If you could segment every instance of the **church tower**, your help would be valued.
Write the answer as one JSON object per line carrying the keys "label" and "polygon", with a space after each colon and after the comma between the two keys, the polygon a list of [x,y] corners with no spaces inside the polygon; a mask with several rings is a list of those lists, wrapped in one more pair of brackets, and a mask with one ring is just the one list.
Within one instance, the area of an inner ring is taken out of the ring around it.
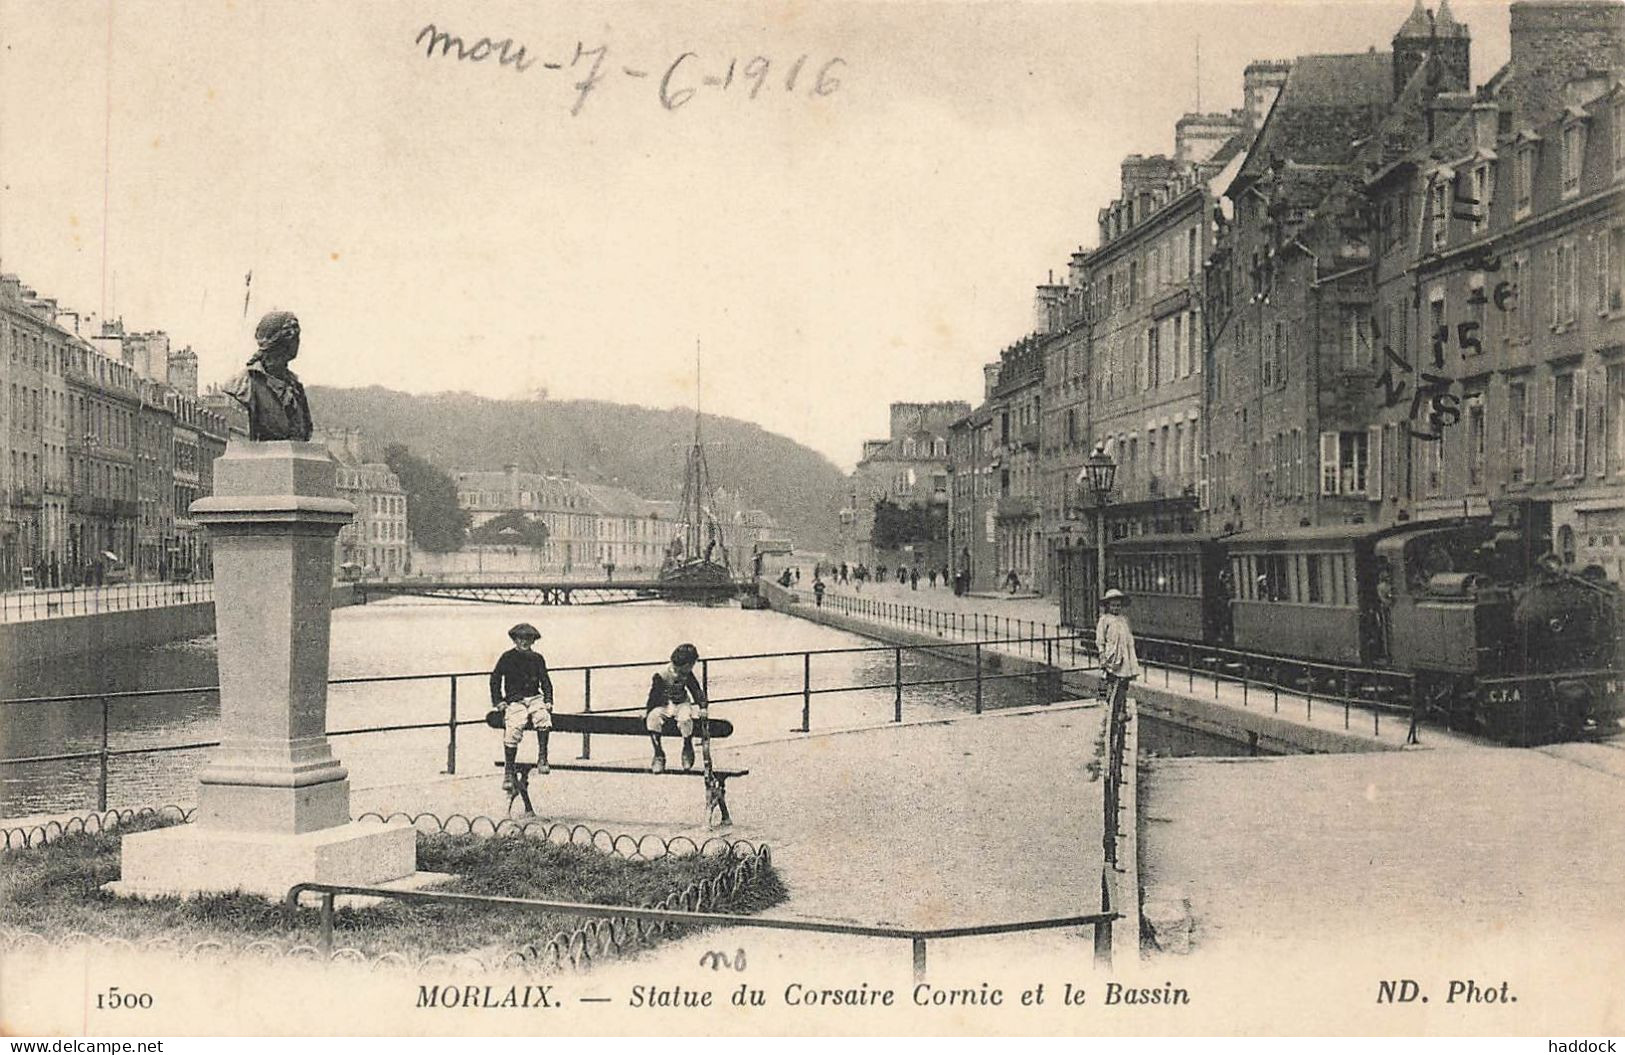
{"label": "church tower", "polygon": [[1423,8],[1421,0],[1417,0],[1412,11],[1393,38],[1393,95],[1397,98],[1418,68],[1422,66],[1431,52],[1435,58],[1437,77],[1429,86],[1432,92],[1464,92],[1470,90],[1470,35],[1466,25],[1456,20],[1449,6],[1449,0],[1442,0],[1436,13],[1431,14]]}

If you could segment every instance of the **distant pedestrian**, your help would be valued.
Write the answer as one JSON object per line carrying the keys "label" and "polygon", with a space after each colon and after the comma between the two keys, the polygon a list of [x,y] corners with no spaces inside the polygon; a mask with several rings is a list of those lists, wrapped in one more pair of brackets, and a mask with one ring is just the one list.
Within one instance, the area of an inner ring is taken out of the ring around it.
{"label": "distant pedestrian", "polygon": [[876,581],[882,583],[886,581],[888,567],[884,564],[878,564],[876,568]]}
{"label": "distant pedestrian", "polygon": [[815,596],[816,607],[821,608],[826,588],[825,584],[821,578],[815,578],[813,585],[813,589]]}
{"label": "distant pedestrian", "polygon": [[794,581],[799,584],[801,580],[801,572],[799,566],[794,567]]}
{"label": "distant pedestrian", "polygon": [[548,740],[552,725],[553,688],[544,657],[533,649],[541,634],[530,623],[520,623],[510,629],[509,636],[514,646],[502,654],[489,676],[492,709],[502,708],[504,725],[504,790],[512,792],[516,786],[515,761],[518,747],[527,728],[535,730],[538,746],[537,773],[548,773]]}
{"label": "distant pedestrian", "polygon": [[1020,583],[1018,572],[1013,568],[1008,571],[1006,578],[1006,585],[1010,594],[1013,595],[1017,592]]}
{"label": "distant pedestrian", "polygon": [[937,574],[936,569],[933,567],[928,570],[928,587],[935,588],[937,581]]}
{"label": "distant pedestrian", "polygon": [[1095,631],[1095,639],[1103,677],[1102,694],[1110,705],[1123,698],[1129,683],[1141,674],[1131,627],[1125,613],[1129,598],[1120,589],[1110,588],[1102,597],[1103,611],[1098,620]]}
{"label": "distant pedestrian", "polygon": [[918,586],[918,582],[920,577],[918,567],[909,570],[909,582],[911,590],[917,590]]}

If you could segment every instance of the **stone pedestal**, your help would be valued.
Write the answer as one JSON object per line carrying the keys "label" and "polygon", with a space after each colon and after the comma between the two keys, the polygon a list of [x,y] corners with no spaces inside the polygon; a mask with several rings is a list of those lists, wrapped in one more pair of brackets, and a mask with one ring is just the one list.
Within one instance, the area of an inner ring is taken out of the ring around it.
{"label": "stone pedestal", "polygon": [[373,884],[409,877],[415,868],[415,836],[410,826],[351,823],[347,771],[334,756],[325,733],[333,557],[336,534],[354,516],[353,506],[335,496],[335,466],[323,444],[279,441],[233,443],[214,465],[215,494],[192,504],[193,515],[209,529],[213,551],[222,743],[201,773],[197,814],[192,825],[125,836],[120,893],[182,893],[241,889],[279,898],[296,881]]}

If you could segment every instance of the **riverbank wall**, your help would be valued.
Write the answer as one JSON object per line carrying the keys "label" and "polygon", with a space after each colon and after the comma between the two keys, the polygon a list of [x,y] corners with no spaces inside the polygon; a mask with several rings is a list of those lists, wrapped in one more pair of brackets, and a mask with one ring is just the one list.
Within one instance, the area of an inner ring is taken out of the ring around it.
{"label": "riverbank wall", "polygon": [[[198,602],[60,616],[0,624],[0,661],[27,658],[80,656],[128,648],[148,647],[213,635],[216,628],[213,600]],[[336,609],[358,603],[352,584],[334,586],[332,604]]]}
{"label": "riverbank wall", "polygon": [[[1182,686],[1183,672],[1150,668],[1133,689],[1141,716],[1174,724],[1236,743],[1257,754],[1332,754],[1399,750],[1401,742],[1362,735],[1355,723],[1371,721],[1369,716],[1351,715],[1348,729],[1336,727],[1334,716],[1312,726],[1277,714],[1277,701],[1261,692],[1255,701],[1239,707],[1229,700],[1204,698],[1200,686]],[[761,582],[758,591],[773,610],[894,645],[931,646],[933,655],[974,668],[976,652],[969,642],[960,642],[927,630],[875,622],[817,606],[808,596],[769,582]],[[1009,654],[1002,646],[983,646],[982,669],[995,674],[1032,674],[1047,681],[1047,692],[1054,698],[1087,698],[1099,691],[1099,673],[1094,669],[1060,671],[1043,661]],[[1079,654],[1080,665],[1089,661]]]}

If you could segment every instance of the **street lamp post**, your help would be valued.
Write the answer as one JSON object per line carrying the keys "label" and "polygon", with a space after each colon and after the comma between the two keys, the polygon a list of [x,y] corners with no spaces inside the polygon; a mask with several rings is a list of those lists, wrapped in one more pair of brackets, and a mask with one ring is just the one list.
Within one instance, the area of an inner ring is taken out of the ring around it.
{"label": "street lamp post", "polygon": [[[1060,622],[1062,626],[1072,625],[1074,614],[1072,609],[1071,556],[1071,542],[1072,524],[1064,523],[1058,527],[1061,538],[1059,561],[1060,595]],[[1063,516],[1069,516],[1071,512],[1070,508],[1063,508]]]}
{"label": "street lamp post", "polygon": [[1113,488],[1117,466],[1106,451],[1103,443],[1099,444],[1087,460],[1077,479],[1079,486],[1086,486],[1095,499],[1097,538],[1097,574],[1096,595],[1103,594],[1106,588],[1106,541],[1105,508]]}

